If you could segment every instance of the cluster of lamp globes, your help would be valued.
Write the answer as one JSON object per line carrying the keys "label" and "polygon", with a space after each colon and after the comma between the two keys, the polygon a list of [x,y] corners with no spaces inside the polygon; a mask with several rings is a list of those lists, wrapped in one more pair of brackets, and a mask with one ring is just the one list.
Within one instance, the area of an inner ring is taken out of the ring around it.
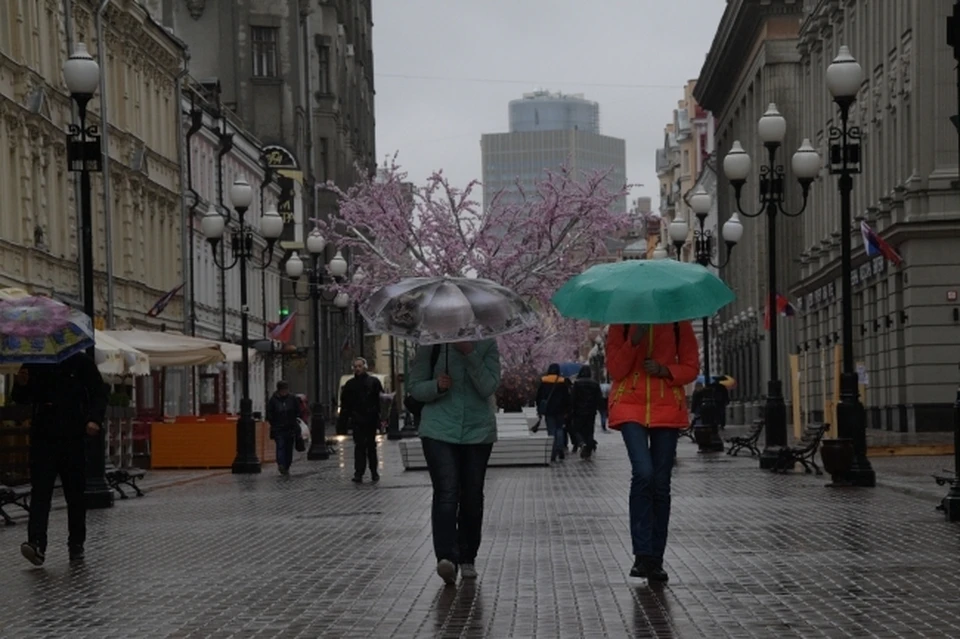
{"label": "cluster of lamp globes", "polygon": [[[862,85],[863,75],[862,67],[851,54],[847,45],[842,45],[836,57],[828,67],[825,76],[827,87],[837,104],[844,108],[849,107]],[[803,185],[808,185],[819,175],[821,168],[821,158],[808,138],[804,138],[799,148],[792,157],[791,166],[794,177]],[[765,147],[775,149],[781,145],[786,135],[786,121],[772,101],[758,123],[758,137]],[[751,158],[737,139],[723,160],[723,173],[735,187],[743,187],[751,170]],[[713,202],[709,193],[700,185],[689,198],[689,205],[702,224],[710,212]],[[743,227],[736,212],[724,223],[721,233],[724,240],[731,249],[742,237]],[[668,227],[669,238],[674,244],[681,245],[687,240],[689,232],[688,221],[679,215]],[[667,249],[658,246],[654,253],[654,260],[667,258]]]}

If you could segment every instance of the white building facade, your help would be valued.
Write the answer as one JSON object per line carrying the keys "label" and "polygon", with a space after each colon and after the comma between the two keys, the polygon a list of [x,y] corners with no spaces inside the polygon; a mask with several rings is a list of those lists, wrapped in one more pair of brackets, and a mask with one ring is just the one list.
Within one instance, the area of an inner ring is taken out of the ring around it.
{"label": "white building facade", "polygon": [[[223,265],[219,248],[216,256],[201,230],[201,219],[212,207],[231,217],[222,241],[226,266],[235,263],[230,244],[230,233],[240,227],[229,196],[230,187],[236,179],[244,179],[253,187],[254,199],[245,216],[245,223],[254,230],[254,258],[247,261],[249,343],[268,338],[270,325],[280,318],[281,248],[275,247],[272,261],[266,269],[259,268],[266,243],[259,234],[259,220],[263,212],[277,207],[280,189],[265,169],[262,145],[225,111],[220,109],[200,84],[190,82],[183,89],[184,139],[189,157],[185,162],[184,196],[190,222],[184,230],[189,266],[185,274],[184,303],[184,332],[198,337],[241,344],[241,298],[239,264],[224,272],[217,264]],[[194,384],[194,408],[200,413],[239,412],[241,369],[239,361],[218,366],[196,367]],[[258,352],[250,357],[250,392],[254,412],[262,412],[275,383],[280,377],[280,356]]]}

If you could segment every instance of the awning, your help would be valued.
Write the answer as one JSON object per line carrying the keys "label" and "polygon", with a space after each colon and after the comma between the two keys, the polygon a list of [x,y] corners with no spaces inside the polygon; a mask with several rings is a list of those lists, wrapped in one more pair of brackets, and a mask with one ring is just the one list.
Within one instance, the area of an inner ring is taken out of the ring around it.
{"label": "awning", "polygon": [[98,367],[102,374],[115,376],[130,375],[141,376],[150,374],[150,361],[147,355],[134,347],[122,342],[103,331],[96,330],[95,339],[95,345]]}
{"label": "awning", "polygon": [[224,348],[229,345],[214,341],[187,336],[174,332],[161,332],[133,329],[129,330],[117,330],[104,332],[109,336],[144,353],[149,359],[151,368],[191,366],[214,364],[227,360]]}

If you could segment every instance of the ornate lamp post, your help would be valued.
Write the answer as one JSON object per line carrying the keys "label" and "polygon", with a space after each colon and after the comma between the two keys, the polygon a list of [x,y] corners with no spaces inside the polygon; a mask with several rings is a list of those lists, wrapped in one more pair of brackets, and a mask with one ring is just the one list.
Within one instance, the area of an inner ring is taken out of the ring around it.
{"label": "ornate lamp post", "polygon": [[776,220],[779,214],[795,218],[806,208],[810,186],[821,169],[820,158],[808,139],[804,140],[791,162],[793,172],[802,189],[803,203],[797,212],[789,212],[784,208],[785,174],[783,166],[776,164],[776,156],[786,134],[786,122],[774,103],[770,104],[758,123],[758,135],[768,154],[768,164],[760,166],[759,201],[762,207],[757,211],[745,211],[741,202],[741,193],[751,169],[751,158],[737,140],[723,160],[724,173],[734,187],[737,210],[748,217],[767,216],[768,243],[768,274],[767,299],[770,345],[769,354],[770,376],[764,412],[765,424],[765,447],[760,459],[760,468],[771,469],[776,462],[780,449],[787,444],[786,409],[779,372],[777,337],[777,282],[775,245],[776,237]]}
{"label": "ornate lamp post", "polygon": [[852,288],[851,202],[854,174],[860,173],[860,127],[849,125],[849,112],[864,79],[861,66],[850,53],[848,47],[844,45],[826,71],[826,85],[839,109],[841,127],[831,126],[829,130],[830,150],[830,172],[838,176],[840,199],[841,287],[842,307],[842,371],[840,379],[840,400],[837,406],[838,437],[852,440],[854,453],[852,466],[844,477],[833,476],[834,483],[871,487],[876,486],[876,476],[866,455],[866,421],[865,410],[859,398],[857,373],[855,368],[854,353]]}
{"label": "ornate lamp post", "polygon": [[[242,393],[239,418],[237,422],[237,453],[231,469],[234,474],[252,474],[261,472],[260,461],[256,452],[256,427],[252,412],[249,384],[249,314],[247,286],[247,261],[253,259],[254,245],[254,233],[244,218],[253,200],[252,186],[245,180],[238,177],[230,188],[230,199],[237,214],[238,226],[231,234],[233,261],[228,264],[221,262],[217,255],[217,247],[223,236],[229,214],[223,215],[212,205],[201,221],[201,229],[211,246],[215,265],[225,272],[238,265],[240,276],[240,294],[242,361]],[[259,269],[267,269],[273,260],[273,247],[283,230],[283,220],[274,209],[262,214],[260,221],[260,235],[265,239],[267,244],[261,255]]]}
{"label": "ornate lamp post", "polygon": [[[100,69],[98,64],[89,53],[84,43],[78,43],[73,53],[62,66],[67,88],[78,109],[79,125],[69,124],[67,135],[67,150],[69,170],[79,174],[80,196],[81,260],[83,312],[94,322],[94,271],[93,254],[91,184],[90,172],[102,172],[102,155],[98,126],[86,124],[87,108],[99,85]],[[86,507],[94,509],[111,507],[114,501],[113,492],[105,481],[105,432],[102,428],[98,436],[86,438],[85,489],[84,498]],[[93,359],[96,350],[91,346],[87,354]]]}
{"label": "ornate lamp post", "polygon": [[297,282],[304,272],[306,266],[295,251],[286,262],[285,272],[293,281],[293,294],[299,301],[311,301],[313,366],[313,401],[311,419],[311,446],[307,454],[308,460],[327,460],[331,451],[326,444],[324,407],[321,395],[324,381],[322,373],[321,358],[321,300],[335,303],[342,293],[335,293],[329,298],[324,295],[326,284],[325,277],[328,273],[332,282],[338,282],[347,273],[348,264],[339,251],[325,268],[320,264],[327,242],[319,230],[315,229],[307,236],[306,247],[311,259],[307,293],[302,296],[297,292]]}
{"label": "ornate lamp post", "polygon": [[[715,242],[713,231],[705,227],[713,202],[711,196],[700,186],[690,198],[690,204],[698,221],[698,228],[693,229],[694,249],[693,260],[704,267],[723,268],[728,262],[733,249],[742,237],[743,229],[736,212],[723,224],[721,233],[727,248],[726,260],[714,262],[713,257]],[[701,423],[697,425],[694,431],[700,453],[724,451],[724,445],[719,433],[717,407],[711,383],[710,360],[710,318],[702,317],[704,394],[701,409]],[[678,259],[688,238],[689,228],[687,220],[678,216],[668,227],[669,237],[675,246]]]}

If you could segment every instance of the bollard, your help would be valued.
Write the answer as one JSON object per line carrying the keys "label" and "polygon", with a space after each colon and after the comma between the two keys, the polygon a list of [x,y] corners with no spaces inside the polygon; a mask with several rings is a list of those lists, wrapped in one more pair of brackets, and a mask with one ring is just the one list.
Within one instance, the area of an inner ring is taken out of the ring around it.
{"label": "bollard", "polygon": [[943,500],[942,504],[947,521],[960,521],[960,387],[958,387],[954,406],[954,476],[951,482],[951,487],[947,495]]}

